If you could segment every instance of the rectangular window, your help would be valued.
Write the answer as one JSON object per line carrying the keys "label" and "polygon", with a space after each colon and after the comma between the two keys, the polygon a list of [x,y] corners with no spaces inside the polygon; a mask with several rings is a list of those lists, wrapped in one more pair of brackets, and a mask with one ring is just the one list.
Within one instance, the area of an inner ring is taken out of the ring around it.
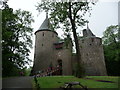
{"label": "rectangular window", "polygon": [[52,34],[52,37],[54,37],[54,34]]}
{"label": "rectangular window", "polygon": [[82,43],[84,43],[84,40],[82,40]]}
{"label": "rectangular window", "polygon": [[92,39],[92,42],[94,42],[94,38],[90,38]]}

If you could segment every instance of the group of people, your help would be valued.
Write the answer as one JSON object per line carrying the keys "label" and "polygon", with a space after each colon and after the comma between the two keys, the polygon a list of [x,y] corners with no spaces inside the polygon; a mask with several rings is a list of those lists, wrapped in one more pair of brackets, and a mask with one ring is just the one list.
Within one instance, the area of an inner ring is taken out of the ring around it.
{"label": "group of people", "polygon": [[61,68],[58,64],[57,67],[48,67],[47,69],[36,72],[36,75],[34,76],[39,77],[50,76],[55,75],[59,75],[59,73],[61,69]]}

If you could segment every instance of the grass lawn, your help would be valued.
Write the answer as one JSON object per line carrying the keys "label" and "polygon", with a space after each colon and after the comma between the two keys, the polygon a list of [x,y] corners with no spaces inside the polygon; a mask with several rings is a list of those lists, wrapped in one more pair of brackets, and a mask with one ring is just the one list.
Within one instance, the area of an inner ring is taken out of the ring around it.
{"label": "grass lawn", "polygon": [[[77,78],[73,76],[51,76],[49,77],[41,77],[37,78],[38,80],[38,82],[41,88],[59,88],[59,87],[64,85],[65,82],[70,82],[77,81],[81,83],[83,85],[88,87],[86,88],[118,88],[118,77],[108,76],[87,76],[84,78]],[[100,82],[95,80],[102,80],[111,81],[115,83],[105,82]],[[76,86],[73,88],[82,88],[80,86]],[[84,79],[86,78],[92,78],[90,79]]]}

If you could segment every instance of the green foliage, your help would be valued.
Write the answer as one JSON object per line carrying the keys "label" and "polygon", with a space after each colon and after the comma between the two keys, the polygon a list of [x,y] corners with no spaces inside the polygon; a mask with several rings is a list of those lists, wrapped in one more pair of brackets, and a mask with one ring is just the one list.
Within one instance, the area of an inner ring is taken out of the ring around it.
{"label": "green foliage", "polygon": [[30,76],[31,70],[32,68],[31,67],[29,68],[26,67],[22,69],[22,70],[24,74],[24,76]]}
{"label": "green foliage", "polygon": [[[107,69],[108,75],[114,75],[119,76],[120,74],[119,70],[120,66],[119,64],[120,62],[120,48],[118,49],[114,48],[117,46],[115,44],[112,44],[108,45],[104,45],[104,52],[106,65]],[[120,42],[119,45],[120,47]]]}
{"label": "green foliage", "polygon": [[112,25],[110,26],[105,30],[103,34],[104,34],[103,38],[103,42],[106,46],[107,45],[111,43],[115,43],[119,41],[118,37],[119,39],[118,35],[119,37],[118,33],[119,35],[118,31],[119,33],[119,29],[120,27],[117,25],[114,26]]}
{"label": "green foliage", "polygon": [[31,23],[34,21],[31,15],[32,14],[27,11],[16,10],[14,13],[12,8],[8,8],[10,7],[5,3],[4,8],[2,10],[2,60],[3,64],[2,66],[3,72],[3,76],[9,76],[15,74],[17,70],[15,69],[19,69],[24,67],[26,63],[27,64],[30,64],[28,63],[32,60],[29,59],[29,54],[30,50],[28,49],[32,48],[32,39],[31,41],[32,31],[33,29],[31,27]]}
{"label": "green foliage", "polygon": [[119,76],[120,74],[119,70],[120,66],[119,67],[120,57],[120,43],[118,35],[119,37],[118,33],[119,35],[119,26],[117,25],[114,26],[111,26],[106,29],[104,33],[103,39],[104,49],[105,58],[107,70],[108,71],[108,75],[115,75]]}
{"label": "green foliage", "polygon": [[[65,37],[64,40],[63,39],[65,48],[70,48],[68,49],[72,48],[73,42],[72,44],[72,40],[70,36],[71,35],[67,35],[66,39]],[[72,49],[71,52],[72,54]]]}
{"label": "green foliage", "polygon": [[[72,30],[71,25],[70,19],[69,16],[70,18],[69,6],[69,2],[50,2],[46,0],[44,1],[43,1],[40,3],[38,3],[37,8],[37,9],[39,12],[46,11],[47,13],[47,10],[50,14],[50,20],[53,26],[53,29],[57,29],[62,27],[62,31],[63,30],[66,32],[71,32],[71,28]],[[85,22],[88,22],[84,19],[84,15],[91,10],[91,7],[90,7],[88,2],[71,2],[72,13],[71,13],[73,18],[75,22],[74,21],[76,30],[77,28],[77,26],[81,26],[85,25]]]}
{"label": "green foliage", "polygon": [[76,63],[76,64],[73,65],[73,72],[74,76],[79,77],[80,78],[85,77],[85,70],[83,65],[81,63],[80,65]]}

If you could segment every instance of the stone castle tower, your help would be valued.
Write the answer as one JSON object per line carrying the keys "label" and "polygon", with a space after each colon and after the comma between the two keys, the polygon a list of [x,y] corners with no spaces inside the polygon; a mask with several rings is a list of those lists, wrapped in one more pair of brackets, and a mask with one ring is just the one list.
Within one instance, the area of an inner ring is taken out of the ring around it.
{"label": "stone castle tower", "polygon": [[[72,47],[71,43],[66,47],[65,48],[65,43],[59,41],[57,32],[51,29],[51,25],[47,16],[46,17],[46,18],[40,27],[35,33],[35,46],[34,63],[32,73],[33,75],[37,73],[42,70],[46,70],[47,68],[52,66],[53,67],[57,67],[55,66],[60,65],[62,68],[61,74],[59,75],[72,75],[72,72],[74,64],[76,63],[75,56],[73,58],[72,53]],[[106,69],[104,59],[103,49],[101,39],[97,37],[93,34],[89,28],[87,28],[87,29],[83,31],[83,38],[79,40],[80,47],[82,55],[82,61],[85,67],[86,76],[87,75],[106,75]]]}
{"label": "stone castle tower", "polygon": [[65,75],[71,75],[72,71],[71,62],[71,58],[72,54],[70,50],[71,50],[71,47],[65,48],[66,47],[62,47],[64,46],[64,42],[61,42],[59,41],[57,32],[53,31],[50,26],[52,25],[50,24],[49,20],[47,16],[46,18],[40,27],[35,33],[35,40],[36,38],[35,43],[35,51],[34,58],[33,73],[34,74],[42,70],[46,70],[48,68],[52,66],[53,67],[55,67],[60,64],[62,67],[62,73],[60,74]]}
{"label": "stone castle tower", "polygon": [[87,25],[87,29],[84,29],[83,32],[83,38],[80,40],[79,41],[80,48],[81,52],[82,60],[85,70],[86,75],[107,75],[105,63],[104,58],[104,56],[102,42],[101,38],[95,36],[91,31]]}

